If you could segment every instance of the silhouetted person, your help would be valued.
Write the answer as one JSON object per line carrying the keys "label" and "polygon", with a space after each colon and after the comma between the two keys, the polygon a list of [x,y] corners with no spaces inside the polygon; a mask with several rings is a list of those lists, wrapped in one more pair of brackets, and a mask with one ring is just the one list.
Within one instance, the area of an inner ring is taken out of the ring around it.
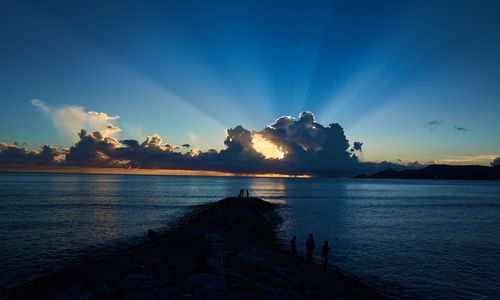
{"label": "silhouetted person", "polygon": [[310,232],[309,237],[306,242],[307,260],[310,262],[314,261],[313,260],[313,252],[315,248],[315,244],[313,238],[313,236]]}
{"label": "silhouetted person", "polygon": [[296,236],[293,236],[292,240],[290,241],[291,249],[291,254],[294,256],[296,256],[297,251],[296,246]]}
{"label": "silhouetted person", "polygon": [[243,197],[244,191],[244,189],[240,189],[240,191],[238,197]]}
{"label": "silhouetted person", "polygon": [[323,264],[324,265],[322,266],[326,268],[328,264],[328,257],[330,249],[328,242],[329,241],[325,241],[324,246],[323,244],[322,248]]}
{"label": "silhouetted person", "polygon": [[249,192],[247,188],[246,193],[246,197],[249,197]]}

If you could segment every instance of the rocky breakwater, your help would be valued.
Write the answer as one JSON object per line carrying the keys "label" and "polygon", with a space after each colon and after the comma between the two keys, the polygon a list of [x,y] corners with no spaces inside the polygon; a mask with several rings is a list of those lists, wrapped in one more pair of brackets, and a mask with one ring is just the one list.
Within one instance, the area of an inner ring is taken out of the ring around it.
{"label": "rocky breakwater", "polygon": [[206,205],[184,218],[177,227],[164,234],[152,236],[152,240],[131,248],[119,251],[112,255],[88,263],[39,278],[10,292],[7,299],[212,299],[330,299],[334,298],[351,299],[385,299],[389,298],[362,282],[333,269],[325,269],[317,264],[312,264],[299,257],[294,257],[276,243],[274,228],[279,221],[273,204],[256,198],[227,198],[210,205]]}

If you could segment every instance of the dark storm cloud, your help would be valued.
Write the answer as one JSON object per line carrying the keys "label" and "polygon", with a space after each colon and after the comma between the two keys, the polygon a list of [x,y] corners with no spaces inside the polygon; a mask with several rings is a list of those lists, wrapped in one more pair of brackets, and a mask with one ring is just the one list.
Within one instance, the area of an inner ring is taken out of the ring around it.
{"label": "dark storm cloud", "polygon": [[[354,152],[362,151],[363,142],[349,143],[341,126],[335,122],[326,126],[317,122],[312,112],[303,112],[297,117],[283,116],[260,131],[251,131],[239,125],[228,130],[224,143],[226,147],[219,151],[213,150],[203,151],[192,149],[185,153],[179,152],[180,147],[167,144],[159,135],[147,136],[142,142],[132,139],[120,141],[106,133],[113,127],[90,133],[82,129],[78,135],[79,141],[67,151],[65,160],[58,165],[89,167],[113,167],[204,170],[250,173],[308,174],[320,176],[348,176],[379,171],[389,167],[396,168],[404,166],[387,162],[377,163],[361,163]],[[0,163],[55,164],[63,152],[55,148],[45,146],[41,152],[30,151],[1,143]],[[277,148],[283,154],[281,159],[267,158],[254,147],[255,136]],[[190,144],[185,144],[181,146],[188,149]]]}
{"label": "dark storm cloud", "polygon": [[63,151],[57,148],[46,145],[43,146],[41,151],[28,150],[27,148],[0,142],[0,164],[5,165],[50,165],[58,163],[61,160],[64,153]]}

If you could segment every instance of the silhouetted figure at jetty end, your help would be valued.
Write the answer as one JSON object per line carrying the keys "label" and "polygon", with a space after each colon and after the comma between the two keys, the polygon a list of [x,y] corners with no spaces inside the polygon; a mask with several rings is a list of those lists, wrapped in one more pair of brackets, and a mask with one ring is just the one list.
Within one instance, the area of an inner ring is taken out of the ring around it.
{"label": "silhouetted figure at jetty end", "polygon": [[296,236],[293,236],[292,240],[290,241],[291,247],[291,254],[294,256],[296,256],[297,251],[296,246]]}
{"label": "silhouetted figure at jetty end", "polygon": [[326,268],[328,264],[328,257],[330,249],[328,242],[329,241],[325,241],[324,246],[323,244],[322,248],[323,264],[324,265],[322,266]]}
{"label": "silhouetted figure at jetty end", "polygon": [[238,197],[245,197],[245,193],[246,193],[246,197],[249,197],[249,191],[248,189],[244,190],[246,189],[240,189],[240,191]]}
{"label": "silhouetted figure at jetty end", "polygon": [[306,242],[307,259],[309,263],[313,261],[313,252],[315,248],[315,244],[313,238],[313,236],[310,232],[309,237]]}

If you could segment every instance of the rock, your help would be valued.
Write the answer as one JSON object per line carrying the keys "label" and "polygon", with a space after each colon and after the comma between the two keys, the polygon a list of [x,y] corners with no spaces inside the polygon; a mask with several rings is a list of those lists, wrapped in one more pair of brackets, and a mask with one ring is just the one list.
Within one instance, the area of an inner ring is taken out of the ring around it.
{"label": "rock", "polygon": [[194,299],[216,299],[227,298],[227,294],[224,298],[226,288],[228,285],[228,281],[223,277],[215,275],[208,273],[200,273],[191,277],[187,280],[190,290]]}
{"label": "rock", "polygon": [[100,288],[96,288],[95,292],[93,293],[92,298],[94,300],[119,300],[123,299],[123,292],[120,290],[103,287],[98,287]]}
{"label": "rock", "polygon": [[148,236],[150,240],[154,241],[158,239],[158,235],[154,230],[150,229],[148,231]]}

